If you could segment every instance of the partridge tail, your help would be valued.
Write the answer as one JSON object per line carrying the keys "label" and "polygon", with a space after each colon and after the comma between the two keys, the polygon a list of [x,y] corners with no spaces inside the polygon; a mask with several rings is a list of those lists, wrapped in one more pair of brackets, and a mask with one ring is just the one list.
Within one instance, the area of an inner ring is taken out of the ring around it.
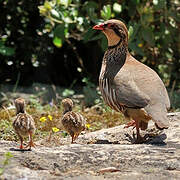
{"label": "partridge tail", "polygon": [[152,106],[153,105],[150,105],[146,107],[145,108],[145,109],[150,116],[151,116],[153,121],[154,121],[155,124],[158,129],[167,129],[169,126],[169,121],[167,117],[167,110],[165,105],[163,104],[159,104],[161,103],[157,104],[156,104]]}

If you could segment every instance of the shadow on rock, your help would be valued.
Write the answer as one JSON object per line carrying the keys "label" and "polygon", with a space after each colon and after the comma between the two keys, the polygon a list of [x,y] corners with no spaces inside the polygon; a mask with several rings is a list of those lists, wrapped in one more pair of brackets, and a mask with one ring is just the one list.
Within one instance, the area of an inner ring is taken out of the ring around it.
{"label": "shadow on rock", "polygon": [[[165,145],[167,144],[163,141],[167,138],[167,135],[165,133],[155,136],[150,133],[148,133],[143,136],[145,137],[142,137],[143,141],[138,144],[152,144],[150,145],[156,144],[157,146],[157,144],[161,145]],[[127,138],[127,140],[133,144],[136,142],[136,138],[135,135],[132,136],[128,134],[125,134]]]}
{"label": "shadow on rock", "polygon": [[13,148],[8,149],[11,151],[20,151],[20,152],[33,151],[30,149],[21,149]]}

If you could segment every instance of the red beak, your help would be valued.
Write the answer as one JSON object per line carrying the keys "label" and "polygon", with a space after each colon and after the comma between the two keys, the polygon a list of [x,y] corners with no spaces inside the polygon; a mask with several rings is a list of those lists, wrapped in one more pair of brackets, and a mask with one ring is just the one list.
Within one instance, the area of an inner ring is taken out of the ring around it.
{"label": "red beak", "polygon": [[104,30],[104,24],[99,24],[101,25],[95,25],[93,28],[93,29],[98,30]]}

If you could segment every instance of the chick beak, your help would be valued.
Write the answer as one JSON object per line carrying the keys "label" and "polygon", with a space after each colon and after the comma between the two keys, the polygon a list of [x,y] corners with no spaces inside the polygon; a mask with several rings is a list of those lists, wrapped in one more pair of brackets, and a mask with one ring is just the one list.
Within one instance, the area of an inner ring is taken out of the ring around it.
{"label": "chick beak", "polygon": [[101,25],[95,25],[93,28],[93,29],[98,30],[104,30],[104,24],[99,24]]}

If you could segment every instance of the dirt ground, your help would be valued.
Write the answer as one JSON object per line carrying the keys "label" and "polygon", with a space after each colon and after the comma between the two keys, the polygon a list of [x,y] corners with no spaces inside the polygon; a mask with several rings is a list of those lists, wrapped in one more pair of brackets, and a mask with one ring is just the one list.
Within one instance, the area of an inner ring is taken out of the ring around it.
{"label": "dirt ground", "polygon": [[171,126],[169,129],[162,131],[155,130],[153,123],[151,123],[148,130],[142,133],[146,138],[146,142],[142,144],[134,144],[133,132],[132,128],[124,129],[124,125],[118,126],[108,129],[103,129],[99,131],[84,134],[79,136],[75,144],[70,144],[71,140],[69,137],[61,139],[59,139],[59,143],[54,143],[54,136],[52,140],[49,144],[44,140],[37,142],[38,146],[30,151],[18,151],[17,147],[19,143],[8,141],[0,141],[0,169],[5,158],[3,153],[10,152],[13,156],[9,161],[8,165],[5,165],[4,172],[0,177],[0,179],[14,180],[15,179],[31,180],[42,179],[83,180],[125,179],[142,179],[155,180],[153,179],[163,180],[180,179],[180,113],[176,114],[169,114]]}

